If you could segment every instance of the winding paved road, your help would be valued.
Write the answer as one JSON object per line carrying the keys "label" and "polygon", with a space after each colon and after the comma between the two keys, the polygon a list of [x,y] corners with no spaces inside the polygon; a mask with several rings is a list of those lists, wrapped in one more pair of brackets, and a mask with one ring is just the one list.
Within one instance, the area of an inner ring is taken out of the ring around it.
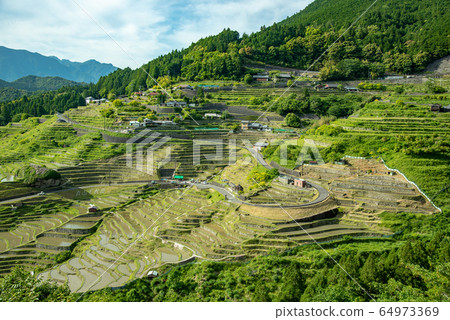
{"label": "winding paved road", "polygon": [[[311,182],[307,180],[307,183],[317,190],[319,194],[317,198],[310,202],[309,203],[295,206],[288,206],[291,207],[303,207],[313,205],[324,201],[329,197],[329,193],[326,189],[319,185]],[[245,147],[252,155],[264,168],[269,169],[267,170],[273,169],[264,159],[260,153],[254,149],[249,147]],[[290,176],[292,175],[284,174],[294,179],[299,177]]]}
{"label": "winding paved road", "polygon": [[[224,195],[227,200],[237,204],[244,204],[259,207],[277,207],[282,205],[280,204],[254,204],[241,200],[235,196],[235,194],[223,186],[219,186],[214,184],[204,183],[192,183],[186,182],[185,185],[193,185],[200,189],[213,189]],[[297,208],[306,207],[320,203],[326,200],[329,196],[329,192],[321,186],[308,181],[311,186],[317,190],[319,194],[317,198],[310,202],[305,204],[282,206],[288,208]],[[123,185],[132,185],[149,183],[151,181],[129,181],[131,182],[126,182],[114,184],[103,184],[93,185],[63,189],[46,192],[46,194],[56,193],[65,191],[90,188]],[[272,167],[265,161],[260,153],[253,149],[247,147],[247,149],[258,162],[267,169],[272,169]],[[11,199],[1,200],[0,204],[4,204],[40,197],[37,193],[32,195],[26,195]],[[172,181],[156,181],[159,183],[172,184]],[[298,177],[289,176],[296,179]]]}

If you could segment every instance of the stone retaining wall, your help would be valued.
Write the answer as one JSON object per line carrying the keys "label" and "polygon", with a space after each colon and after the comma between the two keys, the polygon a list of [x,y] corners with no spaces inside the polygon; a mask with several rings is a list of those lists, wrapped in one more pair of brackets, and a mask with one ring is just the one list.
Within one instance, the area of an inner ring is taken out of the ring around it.
{"label": "stone retaining wall", "polygon": [[279,172],[296,177],[300,178],[300,172],[283,167],[277,163],[273,161],[271,161],[269,165],[274,168],[278,169]]}

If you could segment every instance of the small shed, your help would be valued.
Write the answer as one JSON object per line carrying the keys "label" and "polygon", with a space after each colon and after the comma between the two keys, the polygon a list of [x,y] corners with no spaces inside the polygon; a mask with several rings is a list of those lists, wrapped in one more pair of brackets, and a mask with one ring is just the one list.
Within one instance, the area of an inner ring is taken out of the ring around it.
{"label": "small shed", "polygon": [[159,275],[157,271],[153,270],[152,270],[147,273],[147,277],[148,279],[152,279],[157,277]]}
{"label": "small shed", "polygon": [[205,113],[204,116],[205,119],[212,118],[210,119],[215,118],[221,118],[221,115],[216,113]]}
{"label": "small shed", "polygon": [[302,188],[307,188],[309,187],[308,183],[305,180],[301,179],[296,179],[298,178],[294,179],[294,186]]}
{"label": "small shed", "polygon": [[285,185],[293,184],[292,183],[292,179],[290,179],[290,177],[284,175],[280,175],[278,178],[279,182]]}
{"label": "small shed", "polygon": [[333,89],[337,89],[339,88],[338,84],[326,84],[324,88],[324,89],[328,90]]}
{"label": "small shed", "polygon": [[265,142],[257,142],[254,146],[253,148],[258,151],[261,151],[265,149],[269,144]]}
{"label": "small shed", "polygon": [[347,164],[347,163],[346,159],[341,159],[339,160],[334,162],[334,164],[339,165],[343,165]]}
{"label": "small shed", "polygon": [[442,107],[442,105],[438,104],[432,104],[430,108],[430,111],[435,111],[440,112]]}
{"label": "small shed", "polygon": [[98,211],[98,208],[94,205],[91,204],[89,208],[88,207],[88,212],[90,213],[94,213]]}
{"label": "small shed", "polygon": [[260,74],[256,75],[253,75],[253,79],[256,81],[260,81],[265,82],[269,81],[270,78],[269,75],[265,75]]}
{"label": "small shed", "polygon": [[135,127],[140,127],[140,125],[141,125],[139,121],[131,121],[130,120],[129,125]]}

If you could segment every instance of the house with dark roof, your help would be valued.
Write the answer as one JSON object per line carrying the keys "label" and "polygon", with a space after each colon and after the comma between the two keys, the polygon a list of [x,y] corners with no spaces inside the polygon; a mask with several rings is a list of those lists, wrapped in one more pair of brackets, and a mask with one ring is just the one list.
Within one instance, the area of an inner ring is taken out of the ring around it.
{"label": "house with dark roof", "polygon": [[430,107],[430,111],[439,112],[441,111],[442,105],[438,104],[432,104]]}

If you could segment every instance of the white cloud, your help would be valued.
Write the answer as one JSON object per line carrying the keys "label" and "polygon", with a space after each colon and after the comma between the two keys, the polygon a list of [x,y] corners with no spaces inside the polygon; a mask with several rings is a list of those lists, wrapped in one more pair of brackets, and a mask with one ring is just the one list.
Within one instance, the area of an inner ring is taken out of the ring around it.
{"label": "white cloud", "polygon": [[[252,0],[246,1],[236,0],[210,1],[202,0],[196,1],[164,0],[87,0],[65,1],[45,0],[37,2],[32,0],[1,0],[0,5],[0,45],[17,49],[24,49],[75,61],[84,61],[90,59],[112,63],[117,66],[134,68],[160,55],[175,49],[185,48],[202,37],[215,34],[228,27],[241,33],[257,31],[262,24],[267,26],[297,12],[313,0],[290,1]],[[105,30],[126,52],[107,36]],[[102,26],[103,31],[92,19]]]}

